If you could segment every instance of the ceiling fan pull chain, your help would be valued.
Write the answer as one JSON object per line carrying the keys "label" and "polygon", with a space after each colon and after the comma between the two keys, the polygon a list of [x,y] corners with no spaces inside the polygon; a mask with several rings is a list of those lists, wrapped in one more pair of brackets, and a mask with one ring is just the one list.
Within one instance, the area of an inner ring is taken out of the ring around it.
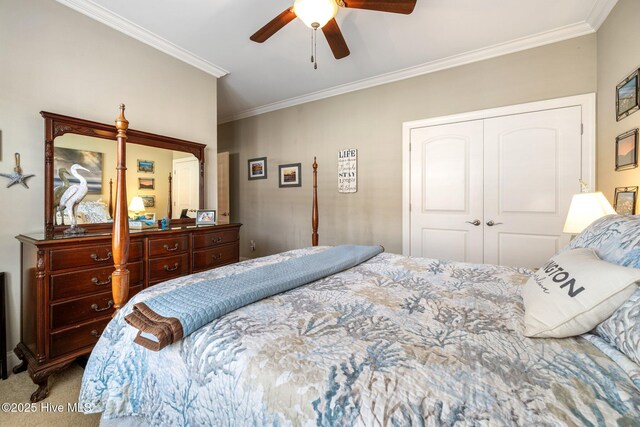
{"label": "ceiling fan pull chain", "polygon": [[313,50],[314,42],[314,37],[315,31],[312,30],[311,37],[311,62],[314,63],[314,48]]}
{"label": "ceiling fan pull chain", "polygon": [[314,69],[318,69],[317,62],[317,26],[314,26],[313,33],[313,42],[314,44],[313,49],[314,65]]}

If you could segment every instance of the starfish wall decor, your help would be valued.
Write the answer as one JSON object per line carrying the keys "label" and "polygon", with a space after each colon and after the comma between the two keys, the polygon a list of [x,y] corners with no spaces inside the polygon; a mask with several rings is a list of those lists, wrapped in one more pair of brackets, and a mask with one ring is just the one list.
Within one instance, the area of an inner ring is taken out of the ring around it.
{"label": "starfish wall decor", "polygon": [[0,173],[0,176],[7,178],[11,181],[5,186],[8,188],[16,184],[22,184],[25,188],[29,188],[26,181],[30,178],[36,175],[31,174],[29,175],[22,175],[22,170],[20,166],[20,154],[15,152],[15,159],[16,165],[14,169],[14,172],[10,174],[6,174]]}

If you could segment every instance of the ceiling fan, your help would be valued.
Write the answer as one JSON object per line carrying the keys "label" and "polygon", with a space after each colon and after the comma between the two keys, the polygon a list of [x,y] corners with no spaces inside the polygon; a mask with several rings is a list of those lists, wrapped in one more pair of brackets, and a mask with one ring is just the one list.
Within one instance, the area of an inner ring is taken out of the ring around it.
{"label": "ceiling fan", "polygon": [[[362,9],[403,14],[411,14],[414,9],[417,0],[295,0],[293,6],[285,10],[250,37],[253,42],[262,43],[268,39],[287,24],[297,17],[301,19],[308,27],[313,29],[315,38],[315,30],[321,28],[336,60],[349,56],[350,51],[335,19],[339,6],[345,8]],[[314,52],[312,52],[312,62],[314,62]]]}

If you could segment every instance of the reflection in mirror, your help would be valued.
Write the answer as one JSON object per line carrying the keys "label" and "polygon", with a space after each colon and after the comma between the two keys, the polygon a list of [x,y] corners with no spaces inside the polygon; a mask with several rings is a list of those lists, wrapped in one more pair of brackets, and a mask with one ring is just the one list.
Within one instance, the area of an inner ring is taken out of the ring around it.
{"label": "reflection in mirror", "polygon": [[[78,224],[90,224],[111,222],[115,198],[115,188],[116,168],[116,141],[70,133],[55,138],[53,167],[54,185],[53,204],[55,225],[70,225],[69,214],[58,208],[61,197],[67,189],[75,184],[86,185],[89,190],[77,210],[76,216]],[[199,161],[193,154],[143,145],[128,143],[127,148],[127,186],[128,206],[136,196],[142,199],[144,210],[129,211],[130,217],[143,216],[149,219],[161,219],[171,213],[171,218],[179,218],[183,210],[194,211],[200,206],[199,195]],[[87,171],[81,169],[71,170],[74,163],[83,166]],[[171,209],[168,203],[172,200]]]}

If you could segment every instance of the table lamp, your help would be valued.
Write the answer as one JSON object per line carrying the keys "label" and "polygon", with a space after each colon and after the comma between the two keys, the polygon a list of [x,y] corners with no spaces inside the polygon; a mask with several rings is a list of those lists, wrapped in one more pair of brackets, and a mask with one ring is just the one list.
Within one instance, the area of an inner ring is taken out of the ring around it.
{"label": "table lamp", "polygon": [[589,225],[596,220],[604,216],[616,213],[611,205],[605,197],[602,192],[583,192],[573,196],[563,230],[564,233],[571,234],[577,234],[583,231]]}
{"label": "table lamp", "polygon": [[132,200],[129,205],[128,210],[133,212],[134,214],[134,219],[137,219],[140,215],[141,213],[145,212],[144,202],[140,196],[135,196]]}

